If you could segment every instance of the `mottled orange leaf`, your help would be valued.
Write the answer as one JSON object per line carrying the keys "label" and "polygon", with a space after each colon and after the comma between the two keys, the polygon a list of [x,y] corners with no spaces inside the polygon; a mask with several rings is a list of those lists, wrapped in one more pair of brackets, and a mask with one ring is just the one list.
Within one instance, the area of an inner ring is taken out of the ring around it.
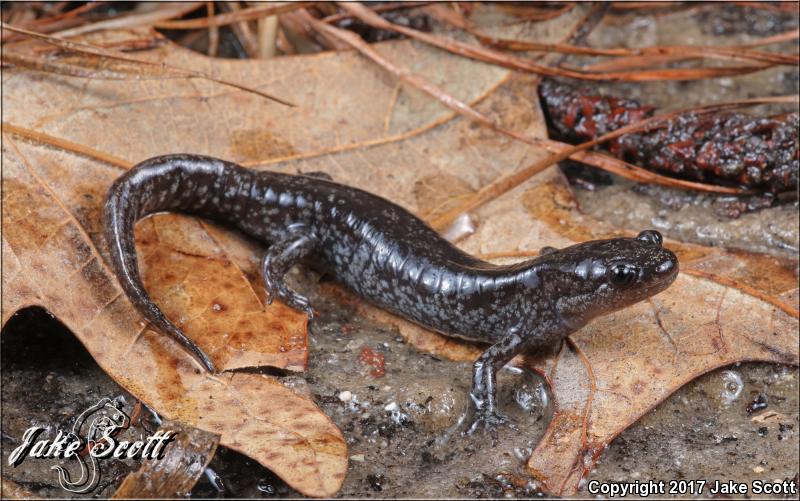
{"label": "mottled orange leaf", "polygon": [[[497,179],[544,158],[549,153],[457,118],[439,103],[400,84],[354,52],[330,53],[255,62],[211,60],[168,44],[139,56],[206,72],[209,66],[228,79],[263,86],[301,106],[290,110],[254,96],[198,81],[175,80],[104,82],[18,70],[4,72],[4,121],[133,162],[164,153],[188,152],[218,156],[264,169],[295,173],[325,171],[339,181],[380,194],[417,213],[429,216]],[[250,455],[306,495],[331,496],[337,491],[346,472],[347,449],[341,434],[315,406],[268,377],[228,372],[214,378],[199,372],[189,356],[162,335],[146,329],[104,265],[99,209],[105,190],[122,171],[71,149],[5,134],[4,165],[3,318],[26,305],[43,305],[74,331],[103,368],[122,385],[164,415],[221,435],[221,443]],[[543,373],[552,385],[557,411],[529,466],[551,493],[570,494],[607,442],[686,381],[712,368],[743,359],[797,363],[796,286],[780,261],[693,246],[679,246],[684,273],[669,290],[653,299],[598,321],[575,334],[555,357],[524,361]],[[190,331],[225,332],[228,326],[214,315],[246,316],[264,302],[255,270],[259,250],[227,231],[182,217],[155,218],[140,225],[140,256],[149,285],[164,308]],[[547,169],[472,213],[478,231],[458,244],[475,255],[528,257],[545,245],[562,246],[619,232],[581,215],[555,169]],[[406,41],[374,45],[381,56],[433,83],[510,130],[544,138],[546,133],[531,79]],[[437,354],[468,361],[480,348],[418,329],[401,328],[413,344]],[[562,42],[581,13],[573,11],[514,36],[545,42]],[[216,334],[200,342],[228,363],[241,366],[235,351],[251,341],[240,339],[231,352],[220,351]],[[237,295],[225,302],[206,284],[232,283]],[[746,271],[756,262],[775,278],[766,280]],[[433,184],[433,178],[458,179],[460,183]],[[292,345],[290,336],[270,346]]]}
{"label": "mottled orange leaf", "polygon": [[[403,152],[406,140],[423,136],[444,151],[439,134],[428,136],[437,124],[446,124],[453,114],[423,96],[402,90],[354,53],[328,54],[252,62],[213,60],[169,44],[136,55],[205,71],[213,61],[215,73],[256,86],[263,82],[303,106],[290,110],[250,94],[224,89],[196,80],[102,81],[16,68],[3,72],[3,119],[16,127],[4,128],[3,173],[3,321],[24,306],[42,305],[72,330],[104,370],[121,385],[164,416],[220,435],[220,443],[251,456],[305,495],[330,496],[339,489],[347,468],[347,449],[341,433],[315,405],[266,376],[226,372],[217,376],[205,375],[177,344],[144,324],[105,265],[100,211],[107,187],[131,164],[155,155],[183,151],[209,154],[243,162],[296,159],[302,164],[285,166],[285,170],[306,172],[303,158],[335,158],[337,152],[370,161],[369,147],[389,144],[396,152],[381,160],[406,163],[405,176],[417,176],[414,166],[425,152]],[[226,368],[268,364],[293,369],[303,367],[305,319],[277,304],[265,309],[260,277],[250,271],[261,251],[227,230],[175,215],[150,218],[138,226],[139,258],[147,284],[159,305]],[[378,51],[398,62],[412,66],[468,103],[482,100],[507,78],[509,72],[429,51],[421,53],[406,43],[379,46]],[[334,176],[342,177],[344,164],[333,163]],[[514,146],[508,152],[517,158],[525,152]],[[109,34],[100,33],[91,38],[99,43]],[[363,109],[378,109],[380,113],[362,114]],[[444,129],[461,134],[462,126]]]}
{"label": "mottled orange leaf", "polygon": [[306,363],[307,316],[278,301],[267,307],[242,272],[229,258],[197,220],[181,215],[167,214],[149,218],[137,226],[137,250],[140,256],[142,276],[147,289],[168,317],[174,320],[209,355],[221,371],[247,367],[270,366],[298,371],[304,370]]}
{"label": "mottled orange leaf", "polygon": [[[87,232],[53,187],[54,179],[46,180],[34,165],[55,167],[58,163],[52,152],[38,148],[20,149],[21,144],[5,135],[3,154],[3,322],[20,309],[34,305],[43,306],[71,329],[103,369],[117,382],[164,416],[219,435],[221,443],[249,455],[274,471],[299,491],[311,496],[326,496],[337,492],[347,469],[347,448],[340,431],[311,401],[287,389],[274,379],[263,375],[223,373],[215,376],[199,370],[195,362],[169,338],[148,328],[122,292]],[[150,253],[150,258],[168,259],[170,251],[159,248]],[[208,271],[225,279],[226,269],[218,262]],[[239,287],[246,291],[249,286],[244,278],[238,275]],[[91,190],[81,194],[91,199]]]}

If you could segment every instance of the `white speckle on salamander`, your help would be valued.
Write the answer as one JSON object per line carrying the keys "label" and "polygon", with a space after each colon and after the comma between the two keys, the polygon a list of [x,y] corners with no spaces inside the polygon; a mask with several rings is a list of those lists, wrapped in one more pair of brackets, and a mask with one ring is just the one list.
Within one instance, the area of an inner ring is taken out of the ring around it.
{"label": "white speckle on salamander", "polygon": [[[661,246],[661,236],[649,230],[634,238],[621,238],[588,242],[540,255],[537,259],[506,266],[485,262],[463,252],[402,207],[367,192],[328,181],[264,171],[255,171],[207,157],[188,155],[172,155],[146,160],[119,178],[111,187],[105,203],[105,234],[112,266],[129,298],[147,319],[191,350],[193,345],[163,316],[146,293],[138,273],[133,234],[135,219],[164,210],[179,210],[227,222],[255,238],[272,245],[267,253],[298,249],[339,282],[380,307],[444,334],[495,344],[481,358],[481,363],[502,365],[521,349],[556,343],[597,316],[623,308],[664,290],[679,272],[676,256]],[[293,304],[300,309],[309,307],[301,301]],[[354,397],[349,405],[359,405]]]}

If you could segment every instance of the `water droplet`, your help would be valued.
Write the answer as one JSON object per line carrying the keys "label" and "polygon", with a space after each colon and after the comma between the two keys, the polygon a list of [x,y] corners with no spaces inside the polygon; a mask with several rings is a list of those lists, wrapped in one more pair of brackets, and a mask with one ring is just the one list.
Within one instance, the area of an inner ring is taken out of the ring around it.
{"label": "water droplet", "polygon": [[260,491],[265,493],[269,495],[275,495],[275,487],[269,482],[265,479],[261,478],[258,482],[256,488]]}
{"label": "water droplet", "polygon": [[740,374],[736,371],[728,370],[723,372],[723,389],[720,395],[726,405],[730,405],[740,397],[744,384]]}

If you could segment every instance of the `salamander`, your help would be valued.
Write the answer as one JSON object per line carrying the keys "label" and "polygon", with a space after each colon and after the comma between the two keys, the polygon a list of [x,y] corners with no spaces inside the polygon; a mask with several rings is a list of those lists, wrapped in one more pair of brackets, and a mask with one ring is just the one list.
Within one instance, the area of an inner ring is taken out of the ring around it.
{"label": "salamander", "polygon": [[138,270],[133,228],[137,220],[156,212],[177,211],[224,222],[268,245],[260,264],[270,304],[275,297],[313,318],[315,313],[307,298],[285,284],[284,276],[295,263],[311,262],[367,301],[436,332],[492,345],[474,362],[470,394],[471,431],[481,424],[489,429],[508,420],[496,406],[496,372],[520,352],[552,346],[596,317],[630,305],[665,290],[679,273],[676,255],[662,246],[662,236],[655,230],[642,231],[636,238],[618,238],[585,242],[561,249],[543,248],[538,257],[511,265],[493,264],[474,257],[450,243],[415,215],[382,197],[317,176],[258,171],[207,156],[176,154],[147,159],[117,179],[108,191],[104,207],[104,230],[113,270],[129,299],[149,322],[182,345],[210,371],[216,370],[208,356],[159,310],[145,290]]}

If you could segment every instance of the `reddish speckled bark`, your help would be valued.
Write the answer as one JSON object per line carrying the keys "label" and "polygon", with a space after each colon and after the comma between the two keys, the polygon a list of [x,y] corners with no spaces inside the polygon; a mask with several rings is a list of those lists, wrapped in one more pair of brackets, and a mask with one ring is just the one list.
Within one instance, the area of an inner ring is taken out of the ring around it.
{"label": "reddish speckled bark", "polygon": [[[667,122],[666,126],[652,131],[627,134],[608,142],[606,146],[612,154],[652,170],[669,172],[680,177],[724,184],[735,184],[774,193],[793,190],[797,187],[800,152],[798,145],[798,113],[792,113],[772,118],[759,118],[739,113],[722,112],[711,114],[687,113]],[[655,109],[632,100],[601,96],[586,88],[577,88],[547,79],[540,86],[539,90],[550,127],[565,138],[576,141],[586,141],[651,116]]]}

